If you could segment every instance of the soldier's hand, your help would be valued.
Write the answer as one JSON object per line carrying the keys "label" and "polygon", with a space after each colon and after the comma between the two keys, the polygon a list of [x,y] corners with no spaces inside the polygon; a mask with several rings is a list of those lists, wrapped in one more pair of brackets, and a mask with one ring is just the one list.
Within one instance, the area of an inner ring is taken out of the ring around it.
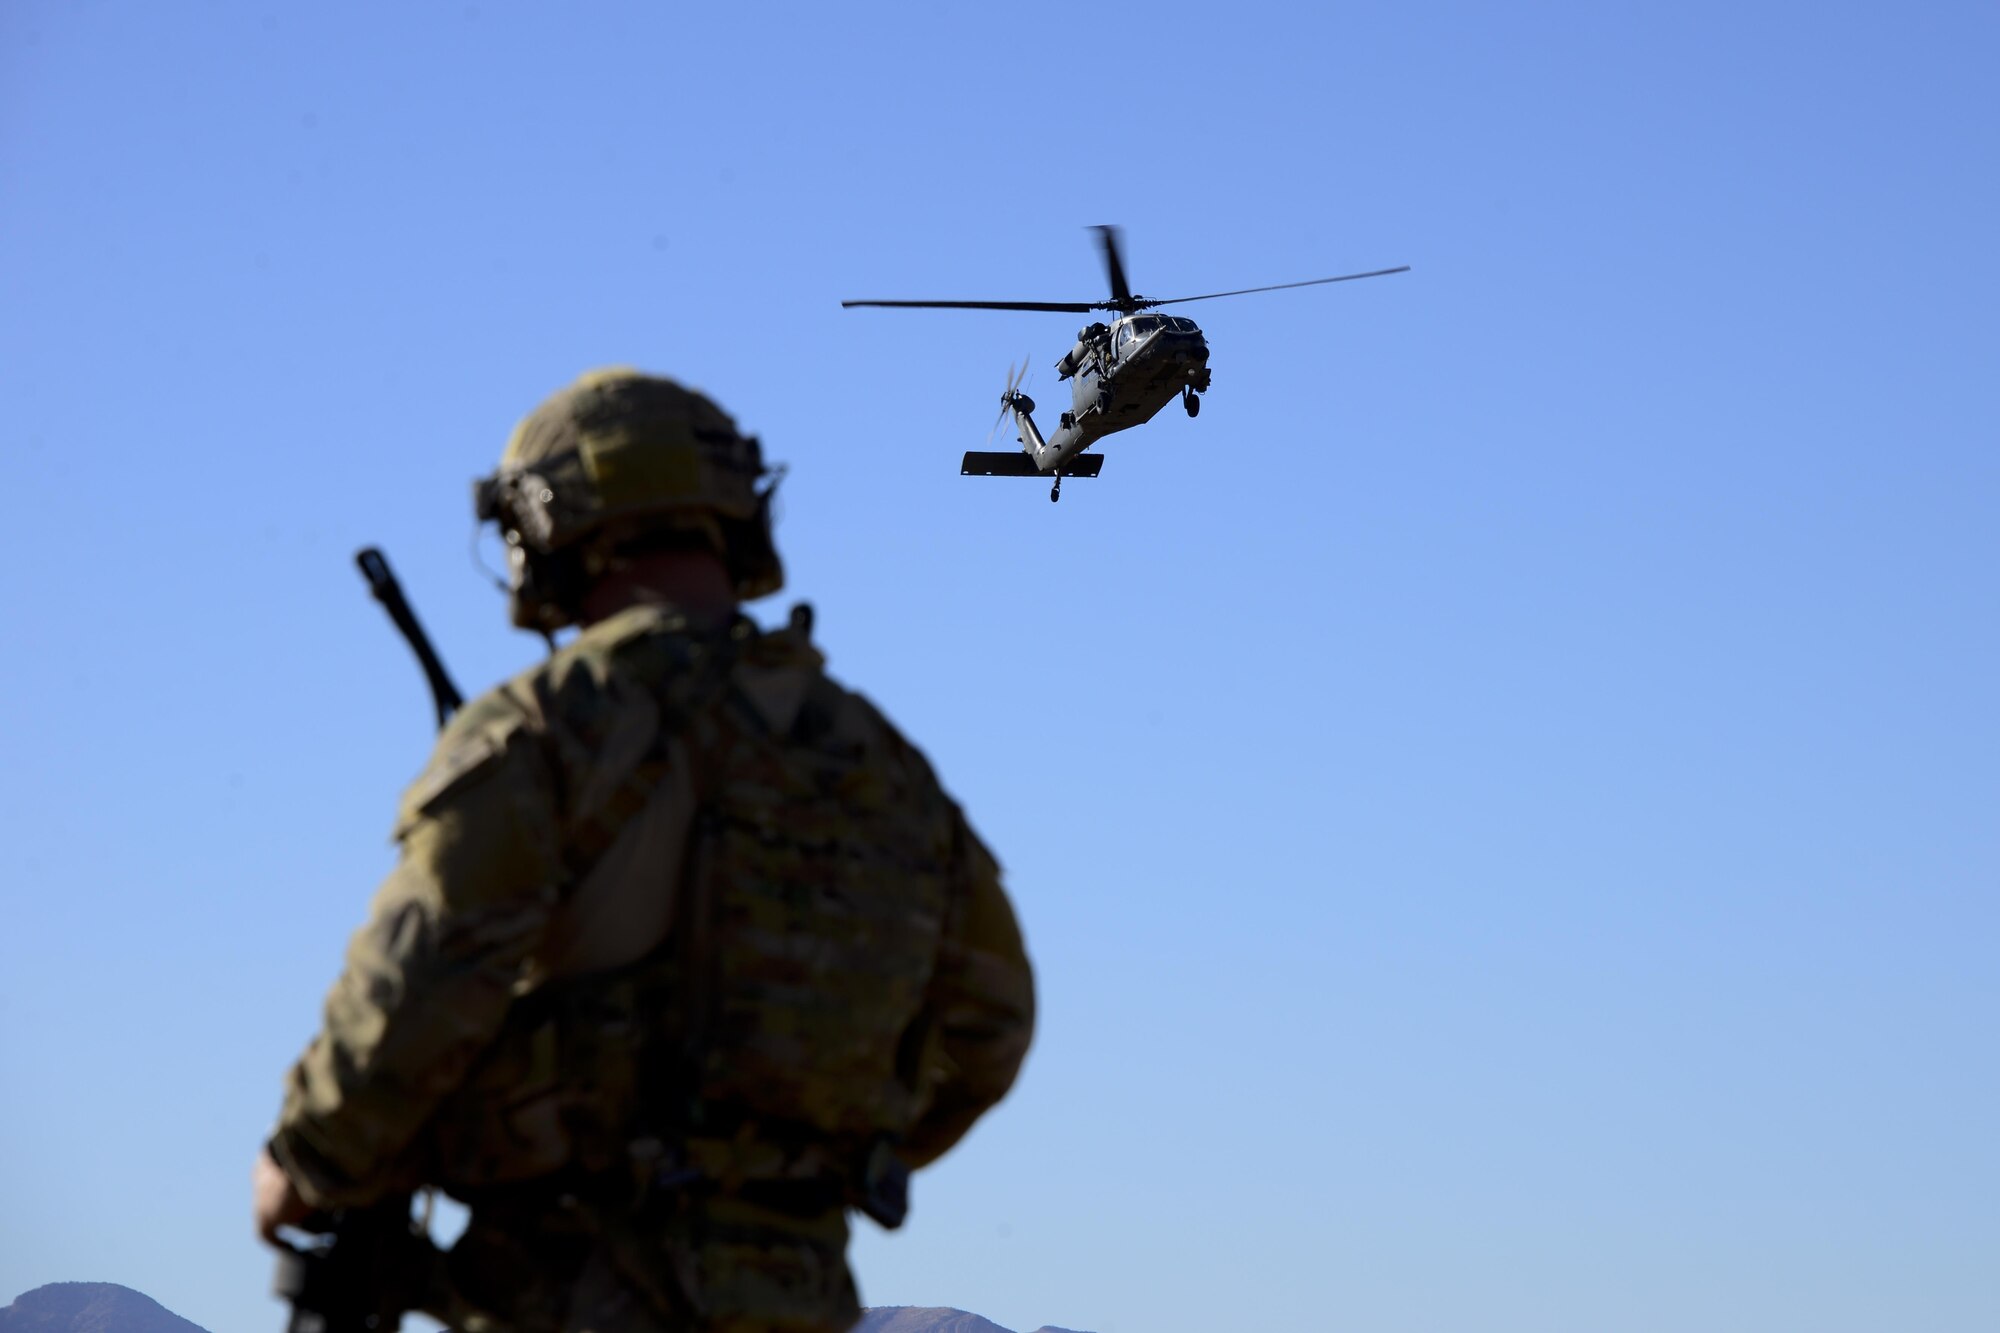
{"label": "soldier's hand", "polygon": [[266,1149],[259,1154],[252,1173],[253,1205],[257,1232],[266,1242],[278,1243],[278,1228],[299,1224],[311,1214],[312,1208],[299,1194],[290,1179]]}

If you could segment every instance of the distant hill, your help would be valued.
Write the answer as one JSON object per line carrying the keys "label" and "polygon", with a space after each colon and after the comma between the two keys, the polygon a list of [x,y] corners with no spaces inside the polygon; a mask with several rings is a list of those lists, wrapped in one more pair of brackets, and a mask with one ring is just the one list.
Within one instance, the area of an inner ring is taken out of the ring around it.
{"label": "distant hill", "polygon": [[[113,1283],[52,1283],[25,1293],[0,1311],[0,1333],[207,1333],[203,1328],[171,1312],[140,1292]],[[1013,1333],[981,1316],[949,1307],[876,1307],[865,1310],[852,1333]],[[1033,1333],[1076,1333],[1046,1324]]]}
{"label": "distant hill", "polygon": [[207,1333],[199,1326],[171,1312],[152,1299],[130,1288],[111,1283],[65,1282],[45,1285],[19,1296],[11,1305],[0,1309],[0,1333]]}
{"label": "distant hill", "polygon": [[[910,1307],[891,1306],[868,1308],[852,1333],[1013,1333],[978,1315],[949,1307]],[[1053,1325],[1044,1325],[1034,1333],[1076,1333]]]}

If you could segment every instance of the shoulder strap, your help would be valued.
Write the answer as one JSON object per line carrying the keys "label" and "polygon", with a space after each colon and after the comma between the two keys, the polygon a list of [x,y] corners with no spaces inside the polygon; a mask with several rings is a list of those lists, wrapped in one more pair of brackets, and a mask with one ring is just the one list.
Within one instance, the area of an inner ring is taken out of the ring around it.
{"label": "shoulder strap", "polygon": [[[655,735],[644,756],[595,812],[572,828],[564,855],[573,883],[582,879],[628,824],[651,799],[668,770],[670,750],[694,716],[716,704],[727,690],[737,657],[738,638],[734,632],[703,639],[690,639],[686,649],[692,684],[676,691],[658,691],[659,716]],[[701,773],[695,776],[698,805],[702,794]]]}

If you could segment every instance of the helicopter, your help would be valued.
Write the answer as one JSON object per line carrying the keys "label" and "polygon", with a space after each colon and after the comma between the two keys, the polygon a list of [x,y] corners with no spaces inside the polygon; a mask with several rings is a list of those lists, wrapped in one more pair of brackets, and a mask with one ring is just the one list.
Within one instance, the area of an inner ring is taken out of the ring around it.
{"label": "helicopter", "polygon": [[1037,404],[1020,389],[1028,364],[1010,370],[994,429],[1011,414],[1023,449],[1017,452],[966,451],[961,476],[1053,477],[1049,500],[1057,502],[1064,477],[1097,477],[1104,455],[1084,451],[1097,441],[1150,420],[1178,394],[1189,417],[1196,417],[1211,380],[1208,343],[1192,319],[1143,313],[1165,305],[1409,272],[1409,265],[1292,283],[1159,300],[1134,295],[1126,279],[1116,226],[1097,226],[1112,299],[1098,302],[1048,302],[869,300],[843,300],[842,308],[861,307],[1010,310],[1083,313],[1113,311],[1113,320],[1088,324],[1079,331],[1075,344],[1055,365],[1059,380],[1071,381],[1072,408],[1061,413],[1057,430],[1045,438],[1032,417]]}

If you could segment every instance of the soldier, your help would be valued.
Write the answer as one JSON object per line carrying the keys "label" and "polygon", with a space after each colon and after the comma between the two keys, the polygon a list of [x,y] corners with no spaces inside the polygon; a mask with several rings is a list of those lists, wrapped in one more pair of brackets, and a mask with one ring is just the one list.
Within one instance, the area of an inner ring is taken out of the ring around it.
{"label": "soldier", "polygon": [[281,1118],[255,1173],[256,1224],[267,1239],[310,1214],[432,1184],[468,1204],[470,1222],[446,1259],[453,1304],[437,1316],[473,1331],[844,1330],[860,1313],[845,1255],[849,1207],[896,1225],[908,1172],[944,1154],[1012,1084],[1034,1017],[1031,973],[995,863],[919,753],[869,702],[828,679],[803,606],[783,632],[761,632],[735,608],[781,587],[761,451],[712,401],[669,380],[617,369],[588,375],[525,418],[477,499],[507,541],[513,623],[544,631],[581,627],[547,662],[475,700],[454,717],[398,812],[399,863],[380,890],[326,1004],[324,1028],[291,1071]]}

